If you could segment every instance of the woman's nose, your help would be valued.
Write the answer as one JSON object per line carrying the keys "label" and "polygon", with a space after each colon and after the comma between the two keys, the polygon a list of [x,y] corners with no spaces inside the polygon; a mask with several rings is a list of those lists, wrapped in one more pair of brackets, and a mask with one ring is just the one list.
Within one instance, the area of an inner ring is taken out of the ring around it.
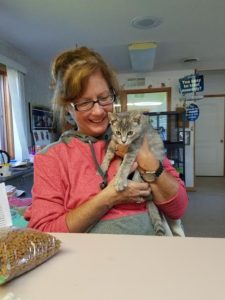
{"label": "woman's nose", "polygon": [[92,113],[99,114],[97,113],[102,113],[103,110],[104,112],[104,108],[97,102],[95,102],[93,108],[92,109]]}

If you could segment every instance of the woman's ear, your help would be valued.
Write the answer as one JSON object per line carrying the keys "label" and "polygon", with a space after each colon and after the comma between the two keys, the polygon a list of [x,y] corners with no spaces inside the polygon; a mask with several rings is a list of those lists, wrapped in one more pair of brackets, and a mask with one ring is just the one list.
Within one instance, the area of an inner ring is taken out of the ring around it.
{"label": "woman's ear", "polygon": [[75,119],[74,112],[75,108],[74,110],[74,104],[72,103],[68,103],[65,107],[65,121],[69,124],[73,126],[73,129],[77,130],[75,129],[77,129],[77,125]]}
{"label": "woman's ear", "polygon": [[73,103],[69,103],[65,106],[65,110],[69,113],[73,115],[74,109],[75,111],[74,104]]}
{"label": "woman's ear", "polygon": [[67,111],[67,113],[65,117],[65,119],[67,122],[68,123],[74,127],[78,127],[76,125],[75,119],[73,114]]}
{"label": "woman's ear", "polygon": [[65,110],[67,113],[66,119],[68,123],[69,122],[72,125],[76,125],[76,123],[74,113],[75,110],[74,105],[73,103],[69,103],[65,106]]}

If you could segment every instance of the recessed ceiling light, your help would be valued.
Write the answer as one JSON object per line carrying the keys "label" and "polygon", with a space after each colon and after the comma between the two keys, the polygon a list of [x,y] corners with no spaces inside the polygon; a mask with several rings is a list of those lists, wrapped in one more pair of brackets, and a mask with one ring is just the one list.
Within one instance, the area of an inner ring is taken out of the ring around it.
{"label": "recessed ceiling light", "polygon": [[136,17],[132,19],[130,23],[131,23],[132,26],[139,29],[149,29],[154,28],[158,26],[162,23],[162,20],[158,18],[149,16],[142,16],[140,17]]}

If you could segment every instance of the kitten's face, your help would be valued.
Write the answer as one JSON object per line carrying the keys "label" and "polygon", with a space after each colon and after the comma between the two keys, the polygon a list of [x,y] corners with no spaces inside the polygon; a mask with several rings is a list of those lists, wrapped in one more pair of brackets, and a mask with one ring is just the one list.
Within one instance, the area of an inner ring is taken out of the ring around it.
{"label": "kitten's face", "polygon": [[141,113],[133,112],[125,112],[123,113],[109,113],[109,119],[111,126],[114,140],[119,144],[128,145],[133,141],[141,134],[142,128],[141,117]]}

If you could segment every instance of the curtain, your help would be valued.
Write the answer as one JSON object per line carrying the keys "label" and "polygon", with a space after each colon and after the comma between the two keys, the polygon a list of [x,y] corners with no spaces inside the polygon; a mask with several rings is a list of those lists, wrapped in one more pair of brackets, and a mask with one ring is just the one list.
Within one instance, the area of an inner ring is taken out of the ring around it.
{"label": "curtain", "polygon": [[4,76],[0,75],[0,150],[4,150],[7,151],[6,146],[6,129],[5,125],[4,110],[4,94],[3,81],[3,77]]}
{"label": "curtain", "polygon": [[7,69],[7,73],[12,107],[13,123],[14,144],[15,150],[15,160],[20,161],[25,159],[29,159],[28,142],[27,123],[26,104],[24,90],[24,76],[21,72],[8,68]]}

